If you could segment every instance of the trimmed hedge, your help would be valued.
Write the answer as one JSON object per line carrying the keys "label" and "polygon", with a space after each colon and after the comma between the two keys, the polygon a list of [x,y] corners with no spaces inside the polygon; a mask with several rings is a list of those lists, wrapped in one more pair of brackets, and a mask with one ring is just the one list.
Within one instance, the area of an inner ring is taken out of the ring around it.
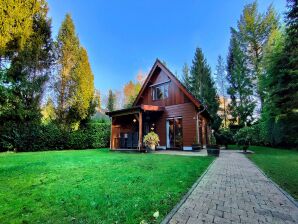
{"label": "trimmed hedge", "polygon": [[84,127],[75,131],[67,131],[60,129],[55,123],[50,123],[45,125],[30,127],[19,129],[15,128],[10,130],[7,129],[5,133],[1,133],[0,138],[0,151],[14,150],[21,151],[38,151],[51,150],[74,149],[88,149],[108,147],[109,143],[110,133],[110,124],[106,122],[103,123],[93,122]]}

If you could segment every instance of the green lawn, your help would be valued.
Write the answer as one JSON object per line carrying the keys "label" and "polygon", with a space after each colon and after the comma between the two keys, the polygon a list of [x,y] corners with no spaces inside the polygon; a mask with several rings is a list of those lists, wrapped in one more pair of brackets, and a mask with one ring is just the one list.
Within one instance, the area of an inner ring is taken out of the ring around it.
{"label": "green lawn", "polygon": [[[249,150],[256,152],[247,156],[264,171],[264,173],[274,180],[276,183],[289,193],[297,200],[298,198],[298,151],[293,150],[279,149],[272,148],[268,147],[254,146],[250,146]],[[228,146],[232,149],[238,148],[235,146]]]}
{"label": "green lawn", "polygon": [[[0,223],[113,223],[139,223],[143,220],[149,223],[159,223],[182,197],[213,160],[211,157],[193,157],[145,154],[130,154],[111,152],[104,150],[56,151],[25,153],[0,153]],[[158,210],[160,214],[159,218],[155,219],[152,214]]]}

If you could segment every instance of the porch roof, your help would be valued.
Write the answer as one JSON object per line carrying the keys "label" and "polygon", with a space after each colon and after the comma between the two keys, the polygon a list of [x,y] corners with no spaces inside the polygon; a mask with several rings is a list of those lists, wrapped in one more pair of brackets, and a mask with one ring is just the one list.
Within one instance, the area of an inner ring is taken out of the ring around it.
{"label": "porch roof", "polygon": [[140,104],[142,105],[135,106],[130,108],[124,109],[108,112],[106,112],[107,115],[111,117],[115,116],[119,116],[132,114],[136,114],[136,113],[149,111],[150,112],[160,112],[164,111],[164,107],[152,105],[148,105]]}

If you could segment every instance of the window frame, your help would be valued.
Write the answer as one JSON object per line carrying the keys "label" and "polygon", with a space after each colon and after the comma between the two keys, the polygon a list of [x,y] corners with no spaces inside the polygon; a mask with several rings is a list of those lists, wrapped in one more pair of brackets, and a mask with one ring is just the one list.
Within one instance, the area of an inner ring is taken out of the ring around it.
{"label": "window frame", "polygon": [[[170,81],[168,81],[166,82],[154,85],[151,86],[151,93],[152,101],[157,101],[167,99],[169,96],[169,87]],[[160,89],[161,91],[162,96],[159,98],[156,97],[158,96],[157,89]]]}

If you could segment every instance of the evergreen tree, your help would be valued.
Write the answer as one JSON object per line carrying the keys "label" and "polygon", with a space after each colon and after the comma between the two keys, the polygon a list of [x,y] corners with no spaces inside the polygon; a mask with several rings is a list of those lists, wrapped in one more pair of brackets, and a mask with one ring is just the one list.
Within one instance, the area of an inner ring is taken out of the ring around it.
{"label": "evergreen tree", "polygon": [[[75,32],[75,27],[70,15],[68,13],[63,22],[59,31],[57,42],[57,46],[58,60],[57,62],[58,66],[58,74],[56,84],[57,100],[58,106],[57,111],[57,115],[58,123],[63,126],[67,126],[74,122],[69,115],[69,112],[75,97],[76,81],[77,76],[76,71],[79,58],[80,54],[80,47],[79,40]],[[76,117],[74,120],[77,121]]]}
{"label": "evergreen tree", "polygon": [[220,56],[218,56],[217,64],[216,68],[215,79],[216,85],[218,92],[219,96],[222,98],[223,108],[220,109],[224,110],[221,112],[223,112],[221,117],[224,123],[224,127],[227,127],[227,109],[226,107],[228,83],[227,79],[226,74],[225,64],[223,58]]}
{"label": "evergreen tree", "polygon": [[285,37],[278,32],[272,36],[271,46],[268,46],[268,54],[265,63],[267,71],[265,81],[267,93],[265,104],[265,109],[262,115],[263,132],[265,132],[265,139],[270,143],[274,145],[278,145],[297,146],[298,142],[298,117],[297,113],[298,109],[298,10],[297,1],[292,1],[288,0],[288,4],[289,10],[287,14],[286,23],[286,30]]}
{"label": "evergreen tree", "polygon": [[239,41],[233,29],[232,31],[232,36],[230,42],[229,52],[227,60],[227,78],[229,82],[228,94],[230,95],[231,101],[229,105],[229,110],[234,119],[234,123],[236,123],[241,126],[251,123],[253,120],[253,112],[255,107],[255,103],[252,98],[253,90],[251,81],[247,67],[247,62],[244,54],[241,49]]}
{"label": "evergreen tree", "polygon": [[42,12],[45,13],[47,12],[47,6],[45,0],[22,0],[18,1],[0,1],[0,8],[2,12],[0,15],[1,26],[0,29],[0,52],[1,58],[4,56],[12,56],[15,51],[21,50],[34,31],[33,29],[34,19],[35,16]]}
{"label": "evergreen tree", "polygon": [[[87,116],[91,116],[89,108],[93,104],[94,92],[94,78],[89,62],[87,52],[83,47],[80,47],[78,60],[74,72],[73,82],[73,86],[71,86],[71,90],[73,94],[71,101],[69,112],[67,116],[68,122],[77,123],[75,124],[79,125],[81,120],[86,120]],[[94,111],[95,107],[93,110]]]}
{"label": "evergreen tree", "polygon": [[50,72],[50,67],[53,61],[51,31],[51,25],[50,21],[47,17],[47,11],[45,7],[34,15],[32,25],[32,32],[30,36],[23,45],[10,59],[9,67],[1,72],[2,78],[1,89],[5,90],[5,95],[6,99],[0,99],[5,101],[6,106],[1,107],[0,115],[1,143],[9,145],[9,148],[17,150],[25,146],[29,150],[33,145],[41,119],[40,104],[44,89],[45,82],[48,80]]}
{"label": "evergreen tree", "polygon": [[187,64],[188,63],[185,63],[182,69],[182,82],[187,89],[190,90],[190,76],[189,78],[190,74],[189,67]]}
{"label": "evergreen tree", "polygon": [[192,64],[189,80],[190,87],[189,88],[190,92],[206,106],[210,114],[213,118],[213,122],[212,125],[214,129],[218,129],[220,124],[217,113],[219,106],[219,101],[214,82],[211,76],[211,70],[205,58],[201,49],[197,47],[195,54]]}
{"label": "evergreen tree", "polygon": [[271,32],[278,27],[278,17],[273,7],[271,5],[265,14],[259,13],[258,8],[257,1],[253,2],[254,3],[249,4],[244,7],[243,12],[238,23],[238,29],[237,34],[240,45],[245,57],[247,58],[247,68],[252,80],[251,83],[255,84],[254,85],[254,95],[259,97],[261,106],[262,109],[264,98],[264,93],[260,83],[261,76],[264,74],[262,63],[264,48],[267,42]]}
{"label": "evergreen tree", "polygon": [[108,111],[110,111],[110,112],[115,110],[115,102],[116,98],[115,100],[115,95],[112,90],[109,90],[108,98],[107,107]]}

